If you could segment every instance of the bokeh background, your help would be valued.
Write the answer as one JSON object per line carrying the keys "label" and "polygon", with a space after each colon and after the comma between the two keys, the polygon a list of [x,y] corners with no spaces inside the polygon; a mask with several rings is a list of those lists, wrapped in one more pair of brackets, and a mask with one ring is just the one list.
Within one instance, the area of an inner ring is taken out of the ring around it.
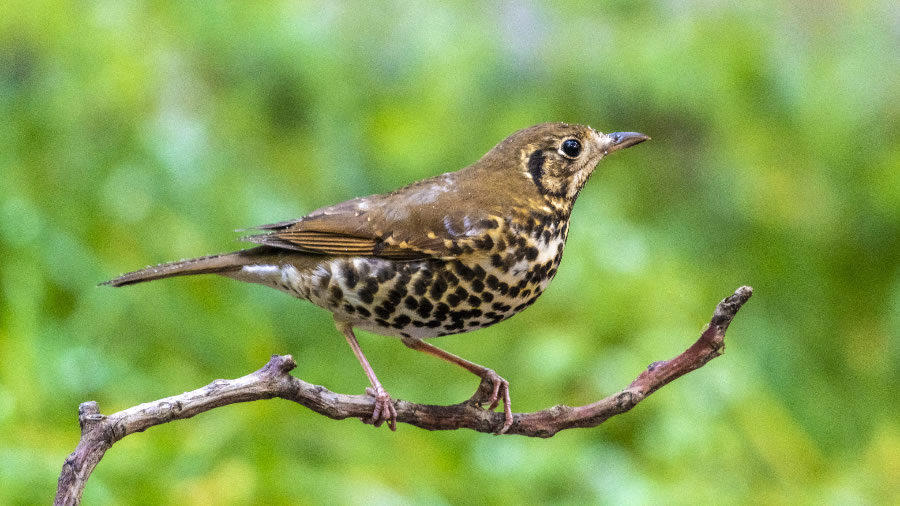
{"label": "bokeh background", "polygon": [[[362,393],[367,379],[326,312],[271,290],[213,277],[173,280],[123,289],[97,288],[96,283],[147,264],[240,248],[234,229],[298,217],[318,207],[466,166],[516,129],[545,121],[584,122],[605,131],[640,130],[654,139],[603,162],[575,208],[566,258],[552,287],[532,309],[494,328],[440,340],[439,345],[495,369],[510,381],[516,411],[587,403],[624,387],[650,362],[671,357],[693,342],[718,301],[744,283],[756,291],[729,331],[727,354],[596,429],[566,431],[548,440],[491,436],[464,431],[433,433],[402,425],[395,434],[350,420],[336,422],[279,399],[232,406],[130,436],[116,445],[97,468],[84,494],[87,504],[395,503],[728,504],[894,504],[900,502],[900,11],[895,2],[586,2],[256,2],[3,1],[0,8],[0,504],[49,502],[63,461],[78,441],[77,405],[95,399],[104,414],[250,372],[276,353],[295,354],[299,377],[340,392]],[[429,403],[456,403],[470,396],[478,382],[467,373],[378,336],[363,334],[360,342],[388,390],[397,398]]]}

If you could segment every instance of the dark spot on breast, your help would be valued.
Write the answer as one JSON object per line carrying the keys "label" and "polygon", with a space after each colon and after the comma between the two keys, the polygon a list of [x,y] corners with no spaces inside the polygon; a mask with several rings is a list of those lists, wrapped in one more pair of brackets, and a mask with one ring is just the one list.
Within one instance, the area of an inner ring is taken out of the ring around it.
{"label": "dark spot on breast", "polygon": [[407,296],[404,300],[404,305],[407,309],[414,310],[418,307],[418,303],[416,299],[415,298],[411,296]]}
{"label": "dark spot on breast", "polygon": [[475,279],[483,280],[486,276],[486,272],[480,265],[476,265],[473,269]]}
{"label": "dark spot on breast", "polygon": [[407,284],[405,283],[402,284],[398,281],[394,288],[400,295],[401,297],[405,297],[408,293]]}
{"label": "dark spot on breast", "polygon": [[400,329],[405,327],[410,324],[411,318],[407,315],[403,314],[396,317],[393,322],[392,326],[395,328]]}
{"label": "dark spot on breast", "polygon": [[413,286],[413,290],[415,294],[420,296],[425,294],[428,288],[429,283],[423,279],[419,279],[415,281]]}
{"label": "dark spot on breast", "polygon": [[454,265],[454,270],[458,276],[465,280],[469,280],[473,279],[474,275],[474,271],[470,268],[461,262],[455,260]]}
{"label": "dark spot on breast", "polygon": [[532,261],[536,259],[539,253],[537,248],[535,247],[530,247],[525,250],[525,257],[530,261]]}
{"label": "dark spot on breast", "polygon": [[489,288],[493,290],[496,290],[499,283],[499,281],[497,277],[493,275],[489,275],[486,280],[486,283]]}
{"label": "dark spot on breast", "polygon": [[390,326],[389,322],[388,322],[385,320],[380,318],[376,318],[375,321],[379,326],[386,327]]}
{"label": "dark spot on breast", "polygon": [[449,286],[454,286],[459,283],[459,279],[456,275],[449,271],[445,271],[441,277],[446,281]]}
{"label": "dark spot on breast", "polygon": [[371,316],[371,312],[366,308],[364,306],[358,305],[356,308],[357,312],[362,316],[366,318],[370,317]]}
{"label": "dark spot on breast", "polygon": [[446,320],[448,314],[451,308],[445,303],[442,302],[437,305],[433,314],[433,318],[439,321],[443,321]]}
{"label": "dark spot on breast", "polygon": [[378,305],[374,310],[376,315],[382,318],[386,319],[390,317],[391,313],[384,305]]}
{"label": "dark spot on breast", "polygon": [[388,292],[388,299],[392,304],[396,305],[400,304],[400,303],[403,298],[403,294],[396,289],[393,289]]}
{"label": "dark spot on breast", "polygon": [[360,300],[367,304],[371,304],[374,300],[374,291],[371,291],[366,288],[360,290],[357,294]]}
{"label": "dark spot on breast", "polygon": [[479,293],[483,291],[484,289],[484,283],[479,279],[474,279],[471,284],[470,287],[474,292]]}
{"label": "dark spot on breast", "polygon": [[345,303],[342,308],[346,313],[353,314],[356,310],[352,305],[348,304]]}
{"label": "dark spot on breast", "polygon": [[417,314],[423,318],[429,317],[433,308],[431,301],[426,298],[419,299]]}
{"label": "dark spot on breast", "polygon": [[450,331],[461,330],[464,326],[464,325],[463,321],[457,321],[448,325],[444,326],[444,329]]}
{"label": "dark spot on breast", "polygon": [[510,297],[514,297],[518,296],[520,290],[518,286],[514,286],[509,288],[509,292],[508,293]]}
{"label": "dark spot on breast", "polygon": [[523,231],[525,235],[530,237],[533,233],[538,224],[535,220],[528,220],[525,225],[522,231]]}
{"label": "dark spot on breast", "polygon": [[454,307],[458,306],[461,301],[461,299],[454,293],[450,293],[452,294],[447,295],[446,299],[448,304],[452,307]]}
{"label": "dark spot on breast", "polygon": [[463,320],[469,317],[470,315],[469,311],[463,310],[459,311],[451,311],[449,314],[451,320],[455,322],[458,321]]}
{"label": "dark spot on breast", "polygon": [[482,299],[477,296],[473,295],[472,295],[468,297],[467,301],[469,305],[473,307],[477,307],[481,305],[482,301]]}
{"label": "dark spot on breast", "polygon": [[435,300],[440,300],[443,294],[447,288],[447,283],[443,279],[439,278],[434,281],[431,287],[430,294],[431,298]]}
{"label": "dark spot on breast", "polygon": [[344,281],[347,288],[351,289],[355,287],[359,279],[357,274],[351,262],[346,262],[342,271],[344,277]]}
{"label": "dark spot on breast", "polygon": [[500,254],[494,253],[496,254],[491,255],[490,259],[491,263],[492,266],[498,268],[502,267],[504,264],[503,258]]}
{"label": "dark spot on breast", "polygon": [[393,278],[396,274],[394,269],[389,267],[385,267],[378,270],[376,274],[376,278],[379,283],[383,283]]}
{"label": "dark spot on breast", "polygon": [[491,302],[494,298],[494,295],[490,292],[486,291],[481,294],[482,301],[487,302],[487,303]]}
{"label": "dark spot on breast", "polygon": [[403,264],[403,267],[400,271],[396,282],[395,287],[399,288],[401,286],[405,288],[409,283],[412,276],[408,264]]}

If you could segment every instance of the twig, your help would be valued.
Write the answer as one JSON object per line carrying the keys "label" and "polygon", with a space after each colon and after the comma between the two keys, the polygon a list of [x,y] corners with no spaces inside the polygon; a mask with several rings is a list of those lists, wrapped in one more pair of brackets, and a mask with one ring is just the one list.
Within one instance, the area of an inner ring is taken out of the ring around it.
{"label": "twig", "polygon": [[[198,414],[221,406],[276,397],[296,402],[332,419],[363,418],[371,415],[374,400],[369,396],[340,394],[293,377],[288,373],[298,365],[290,355],[273,355],[266,365],[254,373],[232,380],[217,380],[200,389],[136,406],[107,416],[100,414],[98,404],[92,400],[79,405],[81,438],[74,452],[65,460],[59,480],[55,504],[78,504],[89,476],[110,447],[124,437],[173,420],[190,418]],[[752,294],[752,288],[744,286],[718,304],[709,325],[694,344],[673,359],[653,363],[623,390],[589,405],[574,407],[559,405],[538,412],[514,414],[514,423],[506,433],[535,437],[550,437],[562,430],[577,427],[595,427],[611,417],[628,411],[652,393],[677,378],[700,367],[723,353],[725,332],[735,315]],[[463,403],[447,406],[422,405],[401,400],[393,400],[397,413],[397,421],[430,430],[448,430],[465,428],[492,434],[505,423],[503,413],[483,410],[479,403],[487,386],[483,382],[474,396]]]}

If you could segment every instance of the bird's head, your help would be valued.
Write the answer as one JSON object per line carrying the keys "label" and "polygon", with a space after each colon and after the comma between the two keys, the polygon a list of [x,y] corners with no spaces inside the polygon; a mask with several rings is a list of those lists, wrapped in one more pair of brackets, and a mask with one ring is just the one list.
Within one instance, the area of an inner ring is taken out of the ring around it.
{"label": "bird's head", "polygon": [[516,160],[515,169],[519,176],[530,180],[540,194],[556,204],[564,205],[570,209],[572,204],[600,161],[608,154],[637,144],[651,138],[643,134],[631,132],[602,133],[588,126],[559,123],[544,123],[521,130],[510,136],[485,155],[483,161],[492,166],[503,160]]}

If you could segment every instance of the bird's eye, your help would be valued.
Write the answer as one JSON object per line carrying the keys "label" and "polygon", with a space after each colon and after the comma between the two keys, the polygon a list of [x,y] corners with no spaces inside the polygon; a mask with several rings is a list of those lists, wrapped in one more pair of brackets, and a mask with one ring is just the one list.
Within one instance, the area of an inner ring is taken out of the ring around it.
{"label": "bird's eye", "polygon": [[560,149],[565,156],[572,158],[576,158],[581,154],[582,150],[582,145],[578,140],[574,139],[566,139],[562,144]]}

